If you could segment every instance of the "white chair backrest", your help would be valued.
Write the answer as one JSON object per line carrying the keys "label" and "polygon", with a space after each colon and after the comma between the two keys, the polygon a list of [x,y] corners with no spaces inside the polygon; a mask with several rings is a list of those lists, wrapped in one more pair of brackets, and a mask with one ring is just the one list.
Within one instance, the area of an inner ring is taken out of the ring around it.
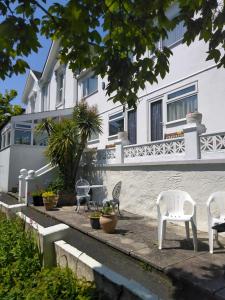
{"label": "white chair backrest", "polygon": [[88,181],[84,179],[79,179],[76,183],[76,187],[75,185],[76,191],[78,196],[87,195],[88,195],[88,194],[90,190],[90,185]]}
{"label": "white chair backrest", "polygon": [[207,202],[207,206],[210,211],[210,209],[212,204],[214,201],[217,207],[218,207],[220,216],[225,216],[225,191],[219,191],[212,193],[209,198]]}
{"label": "white chair backrest", "polygon": [[161,201],[165,203],[166,207],[166,213],[170,214],[171,213],[172,214],[176,213],[177,214],[184,214],[184,205],[186,201],[192,204],[193,207],[195,204],[191,197],[187,192],[179,190],[167,190],[169,191],[164,191],[159,194],[157,201],[157,205],[159,205]]}

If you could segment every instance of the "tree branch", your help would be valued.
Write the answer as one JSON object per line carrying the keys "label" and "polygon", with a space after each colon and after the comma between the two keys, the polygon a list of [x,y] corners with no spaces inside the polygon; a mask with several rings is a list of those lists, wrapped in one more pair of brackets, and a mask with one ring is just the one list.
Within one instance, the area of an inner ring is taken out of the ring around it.
{"label": "tree branch", "polygon": [[55,18],[52,14],[50,14],[48,10],[43,7],[37,0],[34,0],[34,3],[46,14],[50,17],[55,24],[57,24],[57,22]]}

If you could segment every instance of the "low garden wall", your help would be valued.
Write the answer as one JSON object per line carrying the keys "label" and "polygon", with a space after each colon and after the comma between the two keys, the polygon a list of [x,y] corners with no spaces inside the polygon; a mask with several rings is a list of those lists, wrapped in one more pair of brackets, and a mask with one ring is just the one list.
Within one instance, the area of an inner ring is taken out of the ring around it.
{"label": "low garden wall", "polygon": [[158,194],[162,191],[172,189],[178,189],[187,191],[197,203],[197,221],[198,229],[207,230],[207,220],[206,203],[211,193],[216,191],[225,190],[225,160],[210,160],[206,161],[198,160],[193,161],[161,162],[141,164],[105,165],[101,165],[83,170],[83,176],[86,176],[92,184],[103,184],[106,189],[98,189],[93,192],[95,199],[101,200],[107,197],[112,199],[112,192],[113,188],[118,181],[122,181],[122,187],[120,199],[120,207],[130,212],[155,218],[157,217],[156,202]]}

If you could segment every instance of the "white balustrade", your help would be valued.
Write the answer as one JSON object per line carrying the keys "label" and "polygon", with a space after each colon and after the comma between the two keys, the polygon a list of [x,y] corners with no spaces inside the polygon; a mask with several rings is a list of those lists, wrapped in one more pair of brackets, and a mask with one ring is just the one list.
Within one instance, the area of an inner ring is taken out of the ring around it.
{"label": "white balustrade", "polygon": [[114,148],[108,148],[106,149],[99,149],[97,152],[97,163],[100,164],[111,164],[116,163],[116,149]]}
{"label": "white balustrade", "polygon": [[202,156],[202,158],[225,158],[225,132],[220,132],[216,133],[206,134],[200,136],[200,144]]}
{"label": "white balustrade", "polygon": [[185,154],[185,146],[184,139],[182,138],[174,138],[176,139],[164,140],[141,145],[132,145],[124,146],[124,163],[135,162],[144,162],[157,161],[174,160],[183,159]]}

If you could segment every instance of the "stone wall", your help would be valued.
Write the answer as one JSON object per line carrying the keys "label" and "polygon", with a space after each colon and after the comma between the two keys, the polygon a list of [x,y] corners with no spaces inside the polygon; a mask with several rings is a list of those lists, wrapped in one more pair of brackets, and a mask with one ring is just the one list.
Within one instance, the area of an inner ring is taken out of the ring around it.
{"label": "stone wall", "polygon": [[94,190],[93,194],[94,198],[102,199],[107,197],[111,198],[113,186],[119,181],[122,180],[122,187],[120,200],[121,202],[121,208],[131,212],[156,218],[156,201],[158,194],[162,191],[170,189],[178,189],[187,191],[197,203],[197,219],[198,229],[207,230],[207,220],[206,203],[210,194],[216,191],[225,190],[225,160],[203,161],[197,161],[190,161],[170,162],[142,164],[101,166],[89,168],[81,172],[89,179],[92,184],[104,184],[105,188],[101,190]]}

